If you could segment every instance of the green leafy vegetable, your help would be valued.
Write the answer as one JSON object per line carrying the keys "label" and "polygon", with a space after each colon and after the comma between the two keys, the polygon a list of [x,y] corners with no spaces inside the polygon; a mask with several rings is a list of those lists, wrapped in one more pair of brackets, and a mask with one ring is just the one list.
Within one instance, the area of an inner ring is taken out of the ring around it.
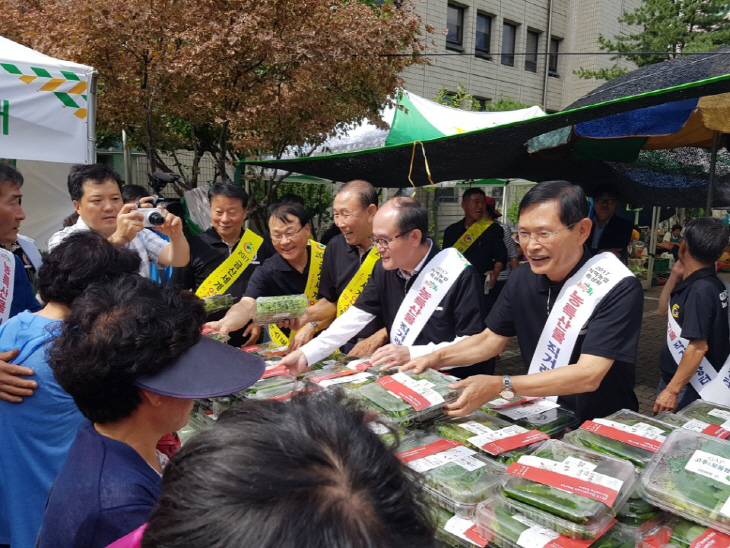
{"label": "green leafy vegetable", "polygon": [[286,319],[295,319],[301,317],[304,313],[308,305],[308,299],[303,293],[298,295],[285,295],[270,297],[260,297],[256,299],[256,306],[255,323],[260,325],[280,322]]}

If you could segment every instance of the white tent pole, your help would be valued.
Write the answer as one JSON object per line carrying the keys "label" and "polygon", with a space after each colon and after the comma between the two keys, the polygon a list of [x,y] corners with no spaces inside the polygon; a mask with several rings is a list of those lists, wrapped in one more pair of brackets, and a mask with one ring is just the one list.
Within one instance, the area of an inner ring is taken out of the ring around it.
{"label": "white tent pole", "polygon": [[88,96],[88,114],[87,137],[88,142],[87,163],[96,163],[97,158],[96,153],[96,138],[95,127],[96,117],[97,95],[97,84],[98,74],[95,70],[91,75]]}
{"label": "white tent pole", "polygon": [[654,255],[657,243],[657,236],[660,213],[660,208],[655,205],[652,209],[652,219],[650,231],[647,271],[647,277],[645,289],[650,289],[653,276],[654,262]]}
{"label": "white tent pole", "polygon": [[127,136],[126,131],[122,128],[122,145],[123,155],[124,177],[125,185],[133,184],[131,177],[131,154],[128,145],[127,140]]}
{"label": "white tent pole", "polygon": [[711,209],[714,196],[714,183],[715,173],[717,154],[720,142],[720,132],[716,131],[713,131],[713,136],[711,154],[711,158],[708,182],[707,199],[705,213],[705,217],[711,217],[712,213]]}

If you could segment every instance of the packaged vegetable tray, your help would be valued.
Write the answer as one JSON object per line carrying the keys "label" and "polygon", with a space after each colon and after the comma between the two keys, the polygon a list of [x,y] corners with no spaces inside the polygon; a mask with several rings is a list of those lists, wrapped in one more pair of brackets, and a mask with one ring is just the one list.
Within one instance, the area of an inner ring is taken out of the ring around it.
{"label": "packaged vegetable tray", "polygon": [[262,325],[274,323],[289,319],[296,319],[301,317],[308,306],[308,300],[305,294],[299,294],[297,295],[284,295],[269,297],[260,297],[256,299],[254,323],[258,325]]}
{"label": "packaged vegetable tray", "polygon": [[219,331],[214,330],[209,327],[203,327],[201,330],[201,334],[207,337],[220,342],[226,343],[230,340],[230,336],[226,334]]}
{"label": "packaged vegetable tray", "polygon": [[486,403],[480,410],[501,418],[530,430],[539,430],[554,438],[561,437],[567,430],[578,426],[578,420],[572,412],[547,399],[520,398],[510,401],[499,398]]}
{"label": "packaged vegetable tray", "polygon": [[532,455],[522,456],[508,467],[501,491],[504,498],[514,510],[524,514],[540,524],[553,528],[561,534],[580,539],[596,539],[612,520],[617,510],[628,498],[634,489],[636,481],[634,467],[628,462],[556,440],[545,441]]}
{"label": "packaged vegetable tray", "polygon": [[[588,548],[599,542],[595,539],[576,539],[563,535],[548,525],[540,524],[524,514],[517,512],[499,496],[482,502],[477,506],[475,520],[482,536],[501,548]],[[613,521],[609,521],[599,533],[600,538],[611,532]],[[613,544],[605,544],[602,548],[624,548],[624,544]],[[633,548],[633,537],[630,546]],[[621,538],[625,538],[625,531]]]}
{"label": "packaged vegetable tray", "polygon": [[223,295],[214,295],[202,298],[205,309],[207,314],[229,308],[235,303],[235,299],[230,294],[225,294]]}
{"label": "packaged vegetable tray", "polygon": [[678,412],[678,415],[689,420],[683,427],[695,431],[712,436],[724,439],[730,438],[730,407],[720,405],[702,400],[696,400]]}
{"label": "packaged vegetable tray", "polygon": [[424,479],[424,488],[430,497],[440,506],[462,517],[472,516],[478,502],[485,499],[489,491],[499,480],[504,472],[504,467],[460,443],[432,434],[417,439],[405,440],[398,448],[397,457],[412,470],[421,474]]}
{"label": "packaged vegetable tray", "polygon": [[392,420],[401,424],[405,424],[415,421],[422,421],[441,416],[444,405],[457,399],[459,393],[447,386],[458,379],[437,372],[430,368],[419,374],[415,374],[410,372],[387,375],[379,378],[374,382],[352,389],[350,393],[361,400],[364,404]]}
{"label": "packaged vegetable tray", "polygon": [[634,527],[638,527],[660,515],[662,510],[642,498],[638,490],[638,484],[627,501],[617,509],[617,518],[622,524]]}
{"label": "packaged vegetable tray", "polygon": [[489,546],[488,539],[482,536],[476,523],[470,518],[459,517],[443,508],[435,507],[437,528],[437,532],[436,536],[448,546],[454,548],[474,548],[478,547],[482,548]]}
{"label": "packaged vegetable tray", "polygon": [[623,409],[604,418],[598,418],[586,421],[576,430],[565,435],[564,440],[569,443],[586,447],[595,451],[626,460],[630,462],[640,469],[644,468],[665,441],[667,435],[673,431],[674,427],[652,418],[646,417],[630,410]]}
{"label": "packaged vegetable tray", "polygon": [[434,425],[436,433],[482,451],[495,460],[507,464],[516,460],[522,455],[532,453],[541,443],[550,438],[546,433],[536,430],[528,430],[521,426],[512,424],[497,417],[478,411],[466,417],[438,420]]}
{"label": "packaged vegetable tray", "polygon": [[300,381],[292,380],[290,382],[256,390],[248,394],[248,398],[255,400],[280,400],[284,401],[289,399],[295,394],[300,392],[304,389],[304,385]]}
{"label": "packaged vegetable tray", "polygon": [[730,441],[705,435],[682,429],[676,429],[668,438],[642,475],[640,482],[640,488],[643,498],[662,509],[730,535]]}
{"label": "packaged vegetable tray", "polygon": [[641,532],[635,546],[642,548],[730,548],[730,536],[717,531],[676,516],[667,515],[665,519],[661,520],[658,524]]}
{"label": "packaged vegetable tray", "polygon": [[306,373],[303,376],[303,380],[311,382],[323,388],[340,385],[344,387],[351,388],[374,382],[375,377],[370,373],[366,371],[359,371],[356,369],[350,369],[341,365],[333,366],[330,365],[319,370]]}

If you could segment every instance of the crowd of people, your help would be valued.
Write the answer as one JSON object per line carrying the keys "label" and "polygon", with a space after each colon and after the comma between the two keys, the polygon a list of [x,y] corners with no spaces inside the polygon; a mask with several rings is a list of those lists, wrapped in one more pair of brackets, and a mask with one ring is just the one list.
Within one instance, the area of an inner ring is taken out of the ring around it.
{"label": "crowd of people", "polygon": [[[149,229],[143,219],[155,200],[139,188],[124,188],[118,174],[103,164],[73,166],[68,177],[69,196],[78,216],[51,238],[43,258],[18,233],[24,214],[21,204],[23,175],[0,163],[0,406],[0,546],[27,547],[324,546],[383,547],[434,545],[434,525],[418,487],[387,445],[369,427],[377,418],[337,391],[300,395],[289,401],[247,401],[232,408],[178,451],[161,451],[160,441],[186,425],[194,400],[236,393],[255,383],[264,372],[262,361],[237,347],[269,340],[288,349],[282,362],[294,375],[336,351],[368,359],[374,367],[404,371],[449,370],[461,395],[444,409],[448,416],[465,416],[496,397],[555,397],[581,421],[639,407],[634,388],[644,300],[641,284],[626,266],[633,227],[615,214],[618,192],[605,186],[593,192],[593,219],[584,189],[565,181],[546,181],[529,190],[520,203],[516,234],[504,223],[493,199],[476,187],[463,192],[463,218],[445,229],[442,246],[429,236],[427,211],[413,198],[395,197],[380,205],[376,189],[364,180],[353,180],[338,188],[332,206],[337,232],[324,245],[314,240],[307,206],[290,196],[269,207],[266,235],[246,227],[249,197],[243,188],[225,181],[209,187],[211,227],[186,239],[181,218],[162,208],[160,225]],[[727,290],[713,267],[728,244],[728,230],[719,219],[696,219],[663,242],[677,259],[659,300],[658,315],[667,317],[668,338],[658,363],[655,412],[676,411],[698,398],[730,402],[730,389],[719,375],[730,355]],[[262,327],[253,322],[258,297],[305,294],[309,304],[302,317]],[[515,336],[526,374],[499,375],[497,358]],[[207,314],[200,298],[227,293],[236,303],[226,310]],[[204,326],[231,336],[227,345],[200,335]]]}

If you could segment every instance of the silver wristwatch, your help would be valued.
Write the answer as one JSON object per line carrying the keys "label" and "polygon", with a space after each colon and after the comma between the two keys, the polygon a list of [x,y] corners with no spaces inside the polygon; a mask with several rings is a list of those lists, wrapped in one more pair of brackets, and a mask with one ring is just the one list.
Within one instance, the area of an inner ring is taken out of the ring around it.
{"label": "silver wristwatch", "polygon": [[502,375],[502,389],[499,395],[502,398],[508,400],[515,398],[515,393],[512,384],[510,375]]}
{"label": "silver wristwatch", "polygon": [[314,321],[311,321],[310,324],[311,327],[316,330],[318,326],[318,322]]}

